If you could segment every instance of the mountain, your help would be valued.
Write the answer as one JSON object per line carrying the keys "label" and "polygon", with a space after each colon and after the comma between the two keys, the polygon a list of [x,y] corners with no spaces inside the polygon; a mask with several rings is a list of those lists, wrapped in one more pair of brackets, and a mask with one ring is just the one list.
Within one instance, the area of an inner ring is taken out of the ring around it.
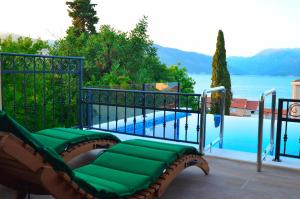
{"label": "mountain", "polygon": [[[227,58],[228,68],[231,74],[250,75],[300,75],[300,48],[296,48],[292,49],[270,49],[264,50],[251,57],[239,57],[233,56]],[[177,49],[164,47],[157,45],[155,45],[159,57],[161,61],[167,65],[175,64],[180,63],[181,65],[186,67],[189,73],[211,73],[211,68],[212,56],[207,55],[193,52],[188,52]]]}
{"label": "mountain", "polygon": [[183,51],[178,49],[165,47],[156,44],[153,46],[157,48],[158,57],[159,56],[162,63],[164,63],[169,66],[169,65],[176,64],[180,63],[180,66],[185,66],[187,69],[189,73],[211,73],[211,64],[212,60],[211,56],[192,52]]}
{"label": "mountain", "polygon": [[251,57],[229,57],[228,60],[229,70],[231,70],[235,73],[238,74],[261,75],[300,75],[300,47],[295,49],[268,49],[261,52]]}

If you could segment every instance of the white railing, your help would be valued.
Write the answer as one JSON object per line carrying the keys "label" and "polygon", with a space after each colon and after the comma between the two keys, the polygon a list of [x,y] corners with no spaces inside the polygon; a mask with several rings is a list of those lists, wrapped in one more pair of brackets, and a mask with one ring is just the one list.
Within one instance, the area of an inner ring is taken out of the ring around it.
{"label": "white railing", "polygon": [[[275,119],[276,99],[276,91],[275,89],[271,89],[267,91],[266,90],[263,94],[262,92],[259,103],[259,110],[258,129],[258,140],[257,159],[257,171],[260,172],[262,167],[262,161],[266,159],[267,154],[269,153],[273,156],[274,146],[274,135]],[[266,148],[262,154],[263,131],[264,111],[264,107],[265,97],[271,95],[272,95],[271,121],[270,138],[270,142]]]}
{"label": "white railing", "polygon": [[[209,148],[213,147],[216,143],[219,143],[219,148],[222,148],[223,146],[224,123],[225,104],[226,90],[224,86],[218,86],[220,87],[216,87],[209,89],[203,91],[203,94],[201,98],[201,110],[200,127],[199,146],[199,152],[203,153],[203,152]],[[220,110],[221,122],[220,127],[219,138],[218,138],[205,147],[206,121],[207,108],[206,106],[207,98],[207,94],[211,93],[215,93],[216,92],[220,92],[221,94],[221,112]]]}

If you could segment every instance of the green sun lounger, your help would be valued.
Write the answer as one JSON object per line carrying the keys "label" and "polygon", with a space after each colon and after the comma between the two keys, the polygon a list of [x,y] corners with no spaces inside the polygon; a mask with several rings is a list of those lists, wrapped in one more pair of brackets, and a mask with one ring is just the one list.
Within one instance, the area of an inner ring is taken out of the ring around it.
{"label": "green sun lounger", "polygon": [[[51,148],[63,157],[64,160],[67,161],[80,154],[94,149],[101,148],[107,148],[121,141],[115,136],[109,133],[84,130],[69,128],[54,128],[50,129],[47,129],[36,132],[33,132],[30,134],[44,146]],[[2,118],[0,125],[0,131],[13,131],[14,127],[13,125],[21,129],[25,128],[13,120],[9,120],[14,124],[9,124]],[[0,110],[0,115],[5,118],[5,112]],[[27,139],[32,139],[30,138],[24,138]]]}
{"label": "green sun lounger", "polygon": [[[0,183],[18,191],[20,197],[26,196],[27,192],[42,194],[50,194],[59,199],[90,198],[152,198],[159,197],[176,175],[184,169],[189,166],[195,165],[199,167],[207,174],[209,170],[207,163],[197,151],[194,147],[172,144],[162,143],[137,139],[124,141],[115,145],[99,154],[93,162],[72,170],[63,160],[60,155],[56,151],[57,147],[50,147],[39,140],[39,136],[34,135],[5,114],[1,112],[0,117],[0,140],[0,176],[1,174]],[[55,146],[62,146],[59,143]]]}

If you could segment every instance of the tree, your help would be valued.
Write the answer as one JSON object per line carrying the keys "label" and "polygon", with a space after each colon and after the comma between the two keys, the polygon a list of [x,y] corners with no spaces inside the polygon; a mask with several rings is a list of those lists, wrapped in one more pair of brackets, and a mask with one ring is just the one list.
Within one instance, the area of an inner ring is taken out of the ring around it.
{"label": "tree", "polygon": [[[231,87],[231,82],[230,75],[227,68],[226,53],[224,37],[222,30],[219,30],[217,40],[216,49],[215,53],[213,57],[212,68],[212,80],[211,87],[224,86],[226,89],[225,114],[227,115],[231,114],[230,113],[230,108],[232,96]],[[221,93],[216,93],[212,94],[212,101],[211,112],[214,113],[219,113],[220,107],[220,103],[219,105],[221,95],[219,94]]]}
{"label": "tree", "polygon": [[84,68],[84,85],[102,87],[113,87],[130,88],[129,85],[136,84],[179,81],[182,92],[193,92],[194,81],[188,77],[186,70],[174,67],[168,67],[160,61],[157,51],[147,33],[147,17],[143,17],[130,32],[125,32],[119,31],[108,25],[102,25],[95,34],[90,34],[83,32],[76,34],[76,27],[69,27],[66,37],[56,42],[50,51],[50,54],[68,56],[80,56],[85,57]]}
{"label": "tree", "polygon": [[90,0],[74,0],[73,2],[69,1],[66,2],[67,6],[68,4],[69,10],[68,8],[69,15],[72,19],[72,23],[73,25],[79,33],[85,32],[92,33],[92,34],[96,33],[95,24],[97,24],[99,19],[96,15],[96,12],[94,8],[97,4],[91,4]]}
{"label": "tree", "polygon": [[8,37],[1,39],[0,37],[0,51],[5,52],[23,53],[28,54],[40,54],[41,50],[50,48],[47,42],[40,39],[38,39],[34,40],[28,37],[18,37],[17,39],[13,39],[13,37],[14,36],[10,35]]}
{"label": "tree", "polygon": [[180,84],[180,91],[184,93],[194,93],[194,86],[196,82],[190,77],[188,75],[187,71],[185,67],[179,68],[179,66],[177,65],[171,65],[168,69],[168,74],[169,76],[167,80],[171,82],[179,82]]}

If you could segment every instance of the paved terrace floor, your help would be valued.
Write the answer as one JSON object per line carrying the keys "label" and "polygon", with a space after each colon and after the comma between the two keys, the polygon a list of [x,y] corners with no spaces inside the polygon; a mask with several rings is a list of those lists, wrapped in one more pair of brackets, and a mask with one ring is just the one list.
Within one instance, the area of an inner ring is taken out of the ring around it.
{"label": "paved terrace floor", "polygon": [[[254,164],[221,159],[213,157],[207,157],[211,171],[210,175],[205,176],[201,170],[195,167],[191,167],[187,169],[177,177],[173,183],[169,187],[162,198],[167,199],[238,199],[300,199],[300,171],[290,170],[280,168],[266,167],[263,168],[263,172],[259,173],[256,172],[256,168]],[[8,199],[13,198],[15,192],[0,185],[0,199]],[[71,163],[71,166],[78,165],[76,161],[80,161],[84,160],[89,161],[95,156],[90,153],[84,156],[79,158]],[[51,199],[51,196],[43,196],[31,195],[31,199]]]}

